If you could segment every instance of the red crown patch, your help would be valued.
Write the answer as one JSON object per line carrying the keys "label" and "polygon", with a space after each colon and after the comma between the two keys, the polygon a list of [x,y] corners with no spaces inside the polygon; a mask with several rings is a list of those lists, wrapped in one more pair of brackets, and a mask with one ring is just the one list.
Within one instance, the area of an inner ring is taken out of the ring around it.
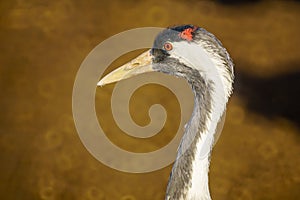
{"label": "red crown patch", "polygon": [[196,27],[192,28],[188,28],[179,33],[179,36],[183,39],[190,41],[193,39],[193,35],[194,31],[198,28]]}

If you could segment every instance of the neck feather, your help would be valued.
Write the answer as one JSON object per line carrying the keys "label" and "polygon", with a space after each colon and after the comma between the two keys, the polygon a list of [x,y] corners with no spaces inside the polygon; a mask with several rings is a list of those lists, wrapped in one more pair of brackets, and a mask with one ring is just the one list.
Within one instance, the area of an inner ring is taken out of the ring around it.
{"label": "neck feather", "polygon": [[208,178],[209,164],[211,151],[214,141],[214,134],[216,129],[217,123],[224,111],[226,102],[225,104],[217,105],[220,102],[213,100],[218,98],[217,85],[213,82],[204,79],[197,70],[190,69],[192,74],[189,74],[189,82],[192,87],[194,94],[194,107],[192,117],[185,127],[185,132],[178,150],[178,154],[171,173],[167,191],[166,199],[176,199],[180,200],[193,199],[203,199],[207,200],[211,199],[210,196],[208,182]]}

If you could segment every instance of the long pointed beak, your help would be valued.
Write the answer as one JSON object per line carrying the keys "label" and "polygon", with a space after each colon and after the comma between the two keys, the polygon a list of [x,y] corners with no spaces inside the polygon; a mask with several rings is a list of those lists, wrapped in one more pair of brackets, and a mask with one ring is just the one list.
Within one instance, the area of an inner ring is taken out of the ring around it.
{"label": "long pointed beak", "polygon": [[108,74],[100,80],[97,84],[97,86],[102,86],[111,83],[126,79],[137,75],[140,74],[153,71],[152,64],[152,57],[149,50],[148,50],[129,62],[120,67]]}

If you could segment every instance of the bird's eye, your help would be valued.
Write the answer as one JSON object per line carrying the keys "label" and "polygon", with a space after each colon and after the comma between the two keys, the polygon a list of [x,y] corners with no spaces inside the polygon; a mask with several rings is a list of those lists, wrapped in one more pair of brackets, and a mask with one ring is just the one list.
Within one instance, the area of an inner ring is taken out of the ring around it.
{"label": "bird's eye", "polygon": [[167,43],[164,44],[164,49],[167,51],[169,51],[173,49],[173,48],[172,44],[167,42]]}

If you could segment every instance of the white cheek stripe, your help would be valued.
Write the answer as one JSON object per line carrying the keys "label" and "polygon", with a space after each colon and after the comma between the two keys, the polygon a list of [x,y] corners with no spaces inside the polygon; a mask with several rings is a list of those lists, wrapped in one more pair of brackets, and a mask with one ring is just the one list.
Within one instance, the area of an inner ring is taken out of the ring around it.
{"label": "white cheek stripe", "polygon": [[215,57],[203,49],[200,44],[191,43],[183,42],[177,42],[173,44],[173,49],[171,55],[176,58],[181,60],[184,64],[193,68],[199,70],[204,79],[211,81],[213,83],[212,100],[213,100],[212,105],[211,113],[209,113],[209,119],[206,124],[206,129],[201,135],[201,140],[198,141],[196,153],[196,159],[193,165],[192,180],[192,184],[188,194],[191,200],[195,197],[202,197],[202,195],[204,199],[210,199],[208,184],[208,180],[209,162],[208,156],[211,150],[214,141],[214,136],[217,124],[225,109],[228,98],[231,92],[231,85],[226,78],[226,69],[223,62],[222,64],[218,58],[219,57]]}

